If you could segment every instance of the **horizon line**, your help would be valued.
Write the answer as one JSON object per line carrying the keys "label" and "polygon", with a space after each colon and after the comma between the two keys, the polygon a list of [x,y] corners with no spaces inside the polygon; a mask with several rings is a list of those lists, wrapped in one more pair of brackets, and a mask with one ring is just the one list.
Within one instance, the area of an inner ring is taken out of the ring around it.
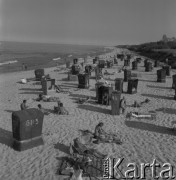
{"label": "horizon line", "polygon": [[101,44],[86,43],[88,44],[84,43],[74,43],[62,42],[58,43],[60,42],[46,42],[32,41],[25,41],[11,40],[0,40],[0,42],[10,42],[25,43],[31,43],[46,44],[54,44],[58,45],[56,44],[65,45],[83,45],[87,46],[85,45],[90,46],[88,45],[93,46],[100,46],[107,47],[111,47],[120,46],[116,44],[116,45],[109,44],[105,44],[99,45]]}

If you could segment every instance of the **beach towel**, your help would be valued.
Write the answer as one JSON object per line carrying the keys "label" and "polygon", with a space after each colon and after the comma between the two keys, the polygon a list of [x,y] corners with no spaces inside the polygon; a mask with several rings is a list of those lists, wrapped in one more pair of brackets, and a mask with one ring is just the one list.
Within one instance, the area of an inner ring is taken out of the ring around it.
{"label": "beach towel", "polygon": [[149,119],[147,118],[151,119],[155,119],[156,117],[156,115],[154,114],[140,114],[137,112],[131,112],[126,114],[128,115],[125,117],[129,118],[133,117],[138,118],[146,118]]}
{"label": "beach towel", "polygon": [[21,83],[24,84],[28,83],[27,82],[27,79],[21,79]]}

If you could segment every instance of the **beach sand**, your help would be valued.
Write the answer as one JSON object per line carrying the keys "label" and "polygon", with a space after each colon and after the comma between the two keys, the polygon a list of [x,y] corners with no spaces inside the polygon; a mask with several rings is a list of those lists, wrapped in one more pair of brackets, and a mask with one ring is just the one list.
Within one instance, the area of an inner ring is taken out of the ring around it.
{"label": "beach sand", "polygon": [[[0,140],[0,180],[48,180],[52,179],[61,180],[63,178],[57,174],[58,164],[58,157],[66,156],[70,142],[78,136],[78,129],[87,129],[93,132],[96,125],[101,121],[105,123],[105,130],[117,134],[123,141],[122,145],[112,144],[101,144],[97,145],[97,149],[101,152],[110,154],[113,158],[124,158],[125,162],[121,167],[127,169],[127,163],[135,163],[139,165],[141,163],[152,163],[154,159],[162,166],[165,163],[169,163],[174,166],[176,165],[176,131],[172,130],[173,124],[176,119],[176,102],[174,98],[175,91],[171,89],[172,84],[172,80],[171,76],[166,79],[166,83],[157,83],[156,68],[151,72],[145,72],[142,60],[137,71],[131,71],[138,74],[139,80],[137,94],[132,95],[125,93],[121,96],[125,96],[128,104],[127,111],[137,111],[141,113],[149,113],[152,111],[156,111],[156,119],[135,119],[127,120],[124,115],[111,116],[111,106],[104,106],[97,104],[93,101],[81,105],[74,102],[80,97],[88,96],[95,97],[95,79],[90,79],[90,89],[78,89],[78,82],[67,81],[67,74],[65,68],[51,68],[45,69],[45,74],[49,74],[56,79],[56,84],[60,84],[65,90],[69,90],[71,94],[59,93],[52,93],[51,96],[59,97],[68,111],[70,115],[60,115],[50,114],[44,117],[42,136],[43,134],[44,145],[20,152],[15,151],[11,148],[12,140],[12,111],[16,111],[20,109],[20,105],[23,99],[27,99],[27,105],[30,107],[37,107],[38,102],[34,101],[40,92],[41,86],[35,83],[37,82],[32,80],[26,84],[19,84],[21,78],[34,78],[34,71],[26,71],[2,74],[0,76]],[[123,77],[123,73],[117,73],[117,69],[123,66],[123,62],[119,61],[119,65],[107,70],[110,72],[116,72],[115,75],[110,77],[112,80],[117,77]],[[147,97],[151,101],[139,108],[131,107],[135,100],[139,101],[144,101]],[[41,102],[42,106],[47,109],[51,110],[57,104],[54,102]],[[151,179],[149,170],[146,179]],[[163,169],[158,167],[157,174]],[[124,91],[128,84],[124,83]],[[175,73],[171,71],[171,75]],[[118,52],[122,50],[117,49]]]}

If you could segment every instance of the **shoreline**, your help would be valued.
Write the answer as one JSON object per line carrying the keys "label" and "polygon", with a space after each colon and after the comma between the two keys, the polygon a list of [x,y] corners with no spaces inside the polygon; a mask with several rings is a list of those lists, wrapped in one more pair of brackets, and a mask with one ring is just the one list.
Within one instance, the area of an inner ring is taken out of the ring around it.
{"label": "shoreline", "polygon": [[[26,70],[20,69],[16,69],[14,70],[15,69],[10,70],[6,69],[1,71],[1,68],[3,68],[3,66],[0,66],[0,75],[4,74],[8,74],[11,73],[9,74],[20,72],[35,71],[33,70],[38,69],[42,68],[40,69],[54,68],[65,65],[66,64],[65,60],[69,61],[72,64],[74,58],[85,58],[89,56],[92,58],[96,57],[97,56],[104,56],[106,54],[113,53],[114,50],[118,48],[111,46],[113,47],[109,47],[109,52],[103,53],[95,53],[96,55],[92,55],[95,54],[93,53],[87,56],[85,55],[77,55],[77,56],[75,55],[69,56],[66,58],[65,59],[61,57],[60,58],[59,60],[52,60],[56,58],[52,58],[52,59],[48,64],[40,65],[38,66],[34,64],[35,65],[31,66]],[[22,68],[21,66],[17,66],[17,67]],[[7,66],[9,65],[4,65]],[[19,63],[18,61],[17,63]],[[10,65],[12,65],[11,63]]]}

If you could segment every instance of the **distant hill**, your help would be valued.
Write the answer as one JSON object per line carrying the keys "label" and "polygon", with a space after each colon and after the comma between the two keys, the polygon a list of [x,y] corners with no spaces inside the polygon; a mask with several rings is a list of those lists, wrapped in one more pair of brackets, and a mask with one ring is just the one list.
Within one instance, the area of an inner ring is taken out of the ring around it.
{"label": "distant hill", "polygon": [[162,40],[155,42],[144,43],[139,45],[126,45],[118,46],[116,47],[122,48],[126,48],[132,51],[134,51],[141,55],[145,56],[152,59],[162,61],[160,62],[165,62],[166,58],[169,60],[169,64],[172,65],[174,62],[176,65],[176,38],[169,38],[165,35],[164,34]]}

